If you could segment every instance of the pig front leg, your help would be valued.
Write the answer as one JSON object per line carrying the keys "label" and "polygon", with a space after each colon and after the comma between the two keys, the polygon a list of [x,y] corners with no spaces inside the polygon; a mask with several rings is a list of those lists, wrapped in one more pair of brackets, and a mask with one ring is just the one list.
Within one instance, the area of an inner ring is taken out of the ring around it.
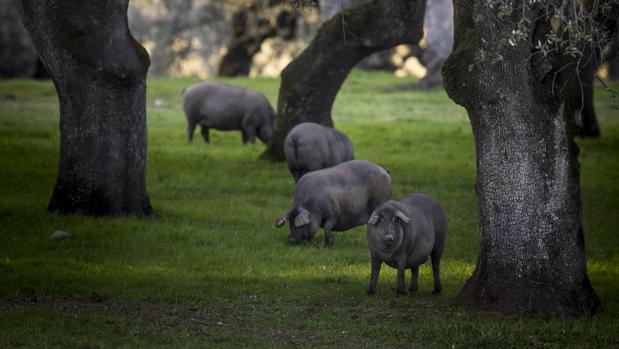
{"label": "pig front leg", "polygon": [[371,274],[369,283],[367,289],[367,295],[371,295],[375,294],[376,286],[380,271],[382,263],[382,261],[380,257],[377,253],[371,252]]}
{"label": "pig front leg", "polygon": [[242,129],[242,140],[244,144],[250,143],[254,145],[256,137],[256,132],[255,128],[249,127],[247,128]]}
{"label": "pig front leg", "polygon": [[407,260],[406,256],[399,256],[397,259],[397,282],[396,293],[397,295],[404,294],[405,294],[405,275]]}

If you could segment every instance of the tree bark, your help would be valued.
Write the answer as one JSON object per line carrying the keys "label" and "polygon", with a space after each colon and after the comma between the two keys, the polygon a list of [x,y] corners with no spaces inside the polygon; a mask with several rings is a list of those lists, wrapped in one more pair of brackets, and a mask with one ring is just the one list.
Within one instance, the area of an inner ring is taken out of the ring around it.
{"label": "tree bark", "polygon": [[425,7],[425,0],[408,1],[374,0],[346,10],[323,24],[316,36],[305,50],[282,71],[278,102],[278,108],[273,135],[266,150],[260,157],[277,161],[284,161],[283,142],[288,132],[296,125],[303,122],[313,122],[332,127],[331,111],[336,95],[351,69],[365,57],[372,53],[384,50],[405,43],[416,43],[422,38]]}
{"label": "tree bark", "polygon": [[149,66],[149,57],[143,47],[132,38],[127,25],[127,12],[128,0],[109,1],[101,0],[84,1],[52,0],[18,0],[23,22],[57,89],[60,107],[60,157],[57,181],[48,208],[51,211],[89,215],[150,215],[152,211],[145,183],[146,148],[147,144],[145,103],[146,95],[145,77]]}
{"label": "tree bark", "polygon": [[[543,11],[523,11],[521,2],[515,2],[512,15],[501,17],[482,0],[469,1],[457,0],[455,4],[455,49],[444,66],[443,75],[449,97],[467,109],[475,139],[477,159],[477,188],[481,242],[480,253],[475,271],[459,294],[460,301],[476,309],[509,315],[552,314],[559,316],[589,316],[600,310],[600,303],[589,281],[587,274],[581,211],[578,148],[573,140],[574,122],[564,111],[563,96],[552,93],[561,89],[553,87],[553,76],[560,71],[558,65],[532,49],[550,28],[550,24],[535,18],[543,18]],[[520,41],[514,46],[504,43],[523,14],[529,19],[530,33],[527,40]],[[558,79],[564,81],[561,73]]]}

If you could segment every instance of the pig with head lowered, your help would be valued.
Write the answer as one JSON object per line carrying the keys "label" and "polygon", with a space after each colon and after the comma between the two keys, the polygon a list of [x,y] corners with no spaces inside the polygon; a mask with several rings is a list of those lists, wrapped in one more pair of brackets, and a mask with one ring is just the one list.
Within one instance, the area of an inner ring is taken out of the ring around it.
{"label": "pig with head lowered", "polygon": [[311,172],[303,176],[297,184],[292,208],[276,221],[276,226],[280,227],[290,220],[290,231],[289,238],[291,243],[298,243],[304,240],[311,240],[318,229],[322,227],[325,233],[325,246],[331,246],[333,242],[331,231],[344,231],[366,223],[371,212],[382,203],[390,199],[391,195],[391,178],[387,171],[373,163],[365,160],[352,160],[329,168]]}
{"label": "pig with head lowered", "polygon": [[209,129],[225,130],[241,130],[243,143],[255,143],[256,136],[265,143],[269,141],[273,131],[272,127],[275,117],[275,112],[266,97],[259,92],[244,88],[216,82],[202,82],[194,85],[183,91],[183,106],[188,125],[187,131],[188,141],[192,141],[195,126],[200,125],[203,138],[205,142],[209,143]]}
{"label": "pig with head lowered", "polygon": [[316,123],[306,122],[297,125],[288,133],[284,141],[284,151],[288,167],[296,183],[300,177],[309,172],[318,170],[334,166],[340,163],[354,159],[352,143],[347,136],[334,128],[326,127]]}
{"label": "pig with head lowered", "polygon": [[405,285],[404,278],[406,269],[411,269],[412,276],[409,290],[413,292],[417,290],[418,282],[418,269],[421,264],[425,263],[430,255],[434,279],[434,294],[441,293],[442,287],[440,276],[440,263],[447,231],[447,222],[443,208],[431,197],[423,194],[413,193],[403,197],[398,201],[390,200],[377,207],[372,213],[368,222],[367,233],[368,244],[371,254],[371,276],[367,290],[367,294],[374,294],[382,262],[397,269],[397,284],[396,293],[403,294]]}

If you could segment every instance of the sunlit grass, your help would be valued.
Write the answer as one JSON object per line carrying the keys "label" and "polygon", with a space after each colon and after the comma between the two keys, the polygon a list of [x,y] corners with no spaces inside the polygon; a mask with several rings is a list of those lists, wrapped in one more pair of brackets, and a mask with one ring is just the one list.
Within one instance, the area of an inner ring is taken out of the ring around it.
{"label": "sunlit grass", "polygon": [[[475,267],[479,240],[476,214],[474,145],[465,111],[451,102],[443,91],[422,92],[416,91],[385,92],[402,81],[387,74],[354,72],[342,89],[333,111],[335,124],[352,138],[357,158],[371,159],[392,172],[395,197],[415,191],[431,194],[445,207],[450,225],[442,266],[444,295],[431,297],[432,275],[429,266],[421,268],[419,294],[394,297],[395,270],[384,266],[375,297],[367,297],[364,290],[369,276],[369,255],[363,226],[336,235],[334,248],[322,248],[322,231],[310,243],[290,247],[286,242],[286,229],[275,229],[274,220],[290,207],[294,184],[285,164],[257,160],[265,145],[242,145],[239,132],[212,132],[209,146],[196,137],[193,144],[187,144],[180,92],[197,79],[153,79],[148,84],[148,116],[149,150],[147,180],[151,201],[159,217],[152,219],[121,218],[115,219],[62,216],[45,212],[54,183],[58,158],[58,106],[52,83],[41,81],[1,81],[0,91],[0,347],[234,347],[244,346],[419,347],[611,347],[619,345],[619,237],[616,230],[619,220],[619,119],[602,93],[596,101],[604,138],[581,142],[583,217],[586,235],[589,275],[606,311],[592,319],[563,320],[541,319],[498,319],[492,315],[474,314],[452,301]],[[276,79],[232,79],[227,82],[262,90],[275,106],[279,85]],[[48,238],[55,229],[73,232],[72,239],[55,241]],[[11,93],[16,100],[3,99]]]}

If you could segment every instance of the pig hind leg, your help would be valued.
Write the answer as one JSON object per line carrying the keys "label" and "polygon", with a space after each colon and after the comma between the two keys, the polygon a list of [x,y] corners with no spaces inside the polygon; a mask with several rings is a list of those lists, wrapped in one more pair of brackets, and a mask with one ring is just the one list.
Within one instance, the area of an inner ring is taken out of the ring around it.
{"label": "pig hind leg", "polygon": [[442,290],[442,285],[440,277],[440,261],[442,253],[442,249],[441,251],[437,251],[436,247],[431,253],[431,259],[432,267],[434,282],[434,289],[432,293],[435,294],[440,294]]}
{"label": "pig hind leg", "polygon": [[442,285],[440,275],[440,260],[442,256],[445,241],[447,233],[447,221],[443,210],[440,207],[435,217],[434,229],[435,231],[435,239],[433,249],[431,253],[431,258],[434,281],[434,289],[433,294],[439,294],[442,290]]}
{"label": "pig hind leg", "polygon": [[203,138],[206,143],[209,143],[209,128],[207,126],[201,125],[201,133]]}
{"label": "pig hind leg", "polygon": [[305,171],[301,169],[293,168],[289,167],[289,171],[290,171],[294,179],[295,183],[299,182],[297,181],[308,171]]}
{"label": "pig hind leg", "polygon": [[188,123],[187,132],[188,142],[191,143],[193,139],[193,135],[195,130],[196,124],[191,122]]}

